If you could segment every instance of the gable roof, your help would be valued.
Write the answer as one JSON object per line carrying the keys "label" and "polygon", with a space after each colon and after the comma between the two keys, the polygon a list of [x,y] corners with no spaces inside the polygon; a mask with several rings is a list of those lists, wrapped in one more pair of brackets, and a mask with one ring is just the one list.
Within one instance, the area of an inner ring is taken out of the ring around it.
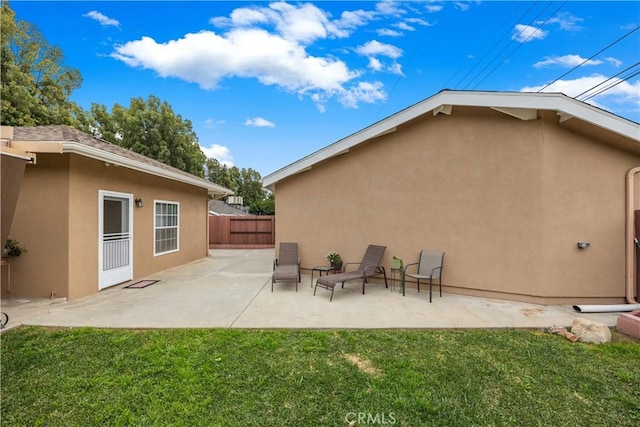
{"label": "gable roof", "polygon": [[14,127],[11,146],[30,152],[68,153],[76,154],[157,176],[207,189],[214,197],[223,197],[234,192],[231,190],[181,170],[106,141],[96,138],[91,135],[65,125],[54,125],[50,126],[40,126]]}
{"label": "gable roof", "polygon": [[210,200],[208,205],[209,207],[209,213],[215,215],[235,215],[246,216],[251,215],[246,212],[233,206],[232,206],[221,200]]}
{"label": "gable roof", "polygon": [[380,121],[305,157],[264,177],[263,186],[274,192],[277,182],[290,176],[309,170],[315,165],[332,157],[346,153],[353,147],[385,134],[395,132],[398,126],[425,114],[451,114],[454,106],[483,107],[495,110],[522,120],[537,120],[539,110],[555,111],[559,118],[559,124],[575,131],[581,126],[587,127],[594,126],[634,142],[639,146],[634,151],[640,150],[640,125],[604,110],[574,99],[560,93],[489,92],[443,90],[437,94]]}

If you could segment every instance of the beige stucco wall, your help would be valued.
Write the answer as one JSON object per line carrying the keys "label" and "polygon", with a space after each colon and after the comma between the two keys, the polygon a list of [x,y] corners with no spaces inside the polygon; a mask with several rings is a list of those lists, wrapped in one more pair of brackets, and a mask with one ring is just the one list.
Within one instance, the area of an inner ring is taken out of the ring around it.
{"label": "beige stucco wall", "polygon": [[[28,164],[25,170],[11,231],[9,237],[18,240],[28,251],[20,256],[11,260],[10,296],[47,297],[53,292],[58,296],[66,296],[68,292],[69,274],[69,260],[68,256],[69,244],[69,223],[68,219],[69,207],[69,157],[60,155],[43,155],[38,157],[37,165]],[[7,294],[4,288],[3,296]]]}
{"label": "beige stucco wall", "polygon": [[[27,171],[18,206],[21,213],[32,220],[27,223],[18,213],[11,233],[29,249],[28,253],[20,258],[20,266],[12,267],[12,296],[49,296],[53,290],[57,296],[75,299],[98,292],[98,215],[100,190],[133,194],[134,198],[143,198],[144,208],[133,207],[133,275],[135,279],[207,256],[207,190],[120,167],[76,155],[42,154],[38,157],[38,164]],[[153,228],[154,200],[178,202],[180,207],[179,252],[154,257],[154,233]]]}
{"label": "beige stucco wall", "polygon": [[[542,302],[578,302],[576,296],[595,297],[601,301],[621,302],[624,295],[624,173],[638,163],[640,156],[619,151],[559,129],[554,114],[534,121],[523,121],[491,110],[455,107],[452,115],[428,115],[399,127],[397,131],[356,147],[349,152],[316,165],[310,170],[276,183],[276,241],[299,241],[303,267],[326,264],[325,254],[331,249],[340,252],[346,261],[359,261],[368,243],[387,245],[383,264],[389,267],[394,254],[408,262],[416,261],[420,249],[446,251],[444,282],[449,292]],[[576,243],[583,240],[590,241],[593,247],[585,251],[577,251]],[[585,174],[584,166],[590,167],[605,162],[597,172]]]}

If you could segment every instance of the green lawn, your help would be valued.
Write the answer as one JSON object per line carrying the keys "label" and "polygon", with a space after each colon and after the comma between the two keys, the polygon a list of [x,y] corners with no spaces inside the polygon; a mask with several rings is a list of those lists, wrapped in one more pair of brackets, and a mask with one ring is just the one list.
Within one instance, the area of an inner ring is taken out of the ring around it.
{"label": "green lawn", "polygon": [[221,426],[345,426],[354,419],[360,425],[439,426],[640,426],[640,344],[629,340],[600,345],[572,343],[559,336],[532,331],[508,330],[494,331],[316,330],[157,330],[49,329],[37,327],[21,327],[1,334],[1,426],[100,426],[104,425]]}

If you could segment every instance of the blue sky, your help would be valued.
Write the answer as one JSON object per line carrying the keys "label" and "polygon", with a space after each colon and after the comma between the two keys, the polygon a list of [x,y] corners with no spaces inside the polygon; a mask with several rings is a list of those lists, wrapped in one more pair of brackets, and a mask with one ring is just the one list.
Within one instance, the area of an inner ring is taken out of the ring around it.
{"label": "blue sky", "polygon": [[153,1],[51,1],[41,2],[10,0],[18,18],[36,24],[49,43],[61,47],[67,64],[80,70],[84,84],[71,97],[87,110],[92,103],[129,106],[131,98],[154,95],[172,105],[174,112],[191,121],[204,152],[226,164],[255,169],[264,176],[446,88],[463,90],[524,91],[550,91],[576,96],[605,81],[597,90],[610,85],[614,87],[586,101],[633,121],[640,122],[640,74],[640,29],[640,2],[590,2],[414,1],[409,2],[333,1],[292,2],[226,1],[161,2]]}

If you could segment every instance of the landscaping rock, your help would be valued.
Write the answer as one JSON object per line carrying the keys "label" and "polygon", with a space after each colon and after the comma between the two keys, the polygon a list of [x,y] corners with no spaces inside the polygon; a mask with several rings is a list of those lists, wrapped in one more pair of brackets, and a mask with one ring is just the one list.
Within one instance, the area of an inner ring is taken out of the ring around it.
{"label": "landscaping rock", "polygon": [[567,330],[566,328],[562,327],[554,327],[548,329],[548,333],[555,334],[563,336],[567,339],[572,342],[578,341],[578,337],[572,333],[568,331]]}
{"label": "landscaping rock", "polygon": [[601,323],[582,318],[575,318],[570,332],[579,338],[577,339],[581,342],[599,344],[611,341],[611,332],[608,326]]}

